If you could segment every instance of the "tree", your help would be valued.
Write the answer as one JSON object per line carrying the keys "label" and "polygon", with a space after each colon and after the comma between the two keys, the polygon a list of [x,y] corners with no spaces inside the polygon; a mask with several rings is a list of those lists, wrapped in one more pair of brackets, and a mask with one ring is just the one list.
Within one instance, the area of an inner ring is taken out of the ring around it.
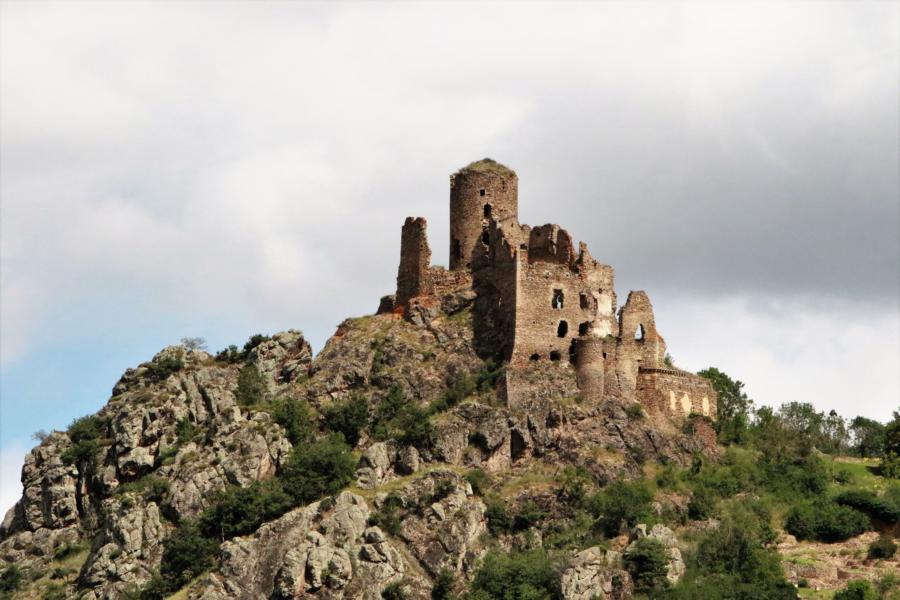
{"label": "tree", "polygon": [[288,396],[283,396],[273,401],[272,412],[273,419],[285,428],[288,439],[293,446],[310,441],[315,430],[315,424],[310,407],[305,400],[293,398]]}
{"label": "tree", "polygon": [[350,400],[344,403],[330,406],[324,412],[325,426],[331,431],[343,435],[345,440],[351,447],[355,447],[360,438],[360,433],[368,423],[368,403],[362,395],[354,395]]}
{"label": "tree", "polygon": [[624,565],[634,581],[636,591],[645,592],[667,587],[668,557],[667,551],[662,542],[654,538],[645,537],[638,540],[625,551],[623,558]]}
{"label": "tree", "polygon": [[332,435],[307,446],[298,446],[293,449],[280,476],[285,491],[292,496],[297,504],[307,504],[322,497],[336,493],[349,484],[354,479],[356,463],[342,437],[338,435]]}
{"label": "tree", "polygon": [[490,552],[485,558],[471,584],[472,594],[468,597],[474,600],[554,600],[561,597],[559,589],[559,579],[548,556],[544,550],[508,553]]}
{"label": "tree", "polygon": [[238,404],[246,406],[254,405],[263,402],[268,392],[268,387],[264,378],[256,366],[252,364],[243,367],[239,372],[237,388],[235,394]]}
{"label": "tree", "polygon": [[884,453],[882,461],[882,476],[894,478],[900,478],[900,411],[893,412],[893,420],[886,425],[884,432]]}
{"label": "tree", "polygon": [[852,437],[852,448],[855,453],[863,457],[880,457],[883,453],[884,449],[885,431],[885,425],[874,420],[861,416],[857,416],[851,421],[849,429]]}
{"label": "tree", "polygon": [[200,350],[205,351],[207,347],[205,338],[201,337],[183,337],[180,341],[181,345],[188,350]]}
{"label": "tree", "polygon": [[753,402],[743,390],[744,385],[741,381],[733,379],[725,373],[714,367],[710,367],[697,373],[701,376],[709,380],[717,395],[717,420],[715,426],[720,440],[724,443],[740,443],[744,441],[749,423]]}

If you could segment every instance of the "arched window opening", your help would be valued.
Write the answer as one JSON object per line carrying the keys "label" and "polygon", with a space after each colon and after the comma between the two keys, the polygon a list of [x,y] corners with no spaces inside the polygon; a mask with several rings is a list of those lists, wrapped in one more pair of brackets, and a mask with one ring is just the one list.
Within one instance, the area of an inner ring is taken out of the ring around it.
{"label": "arched window opening", "polygon": [[562,309],[564,305],[564,295],[562,289],[553,289],[553,295],[551,305],[553,309]]}
{"label": "arched window opening", "polygon": [[557,330],[557,336],[561,338],[566,337],[568,330],[568,325],[567,321],[563,320],[559,322]]}
{"label": "arched window opening", "polygon": [[590,309],[590,302],[589,298],[587,294],[582,293],[579,297],[580,307],[581,309],[586,310]]}
{"label": "arched window opening", "polygon": [[491,204],[486,204],[484,205],[483,214],[485,219],[491,219],[492,217],[492,208]]}
{"label": "arched window opening", "polygon": [[645,336],[645,332],[643,324],[640,324],[637,328],[635,332],[634,339],[638,341],[643,341]]}

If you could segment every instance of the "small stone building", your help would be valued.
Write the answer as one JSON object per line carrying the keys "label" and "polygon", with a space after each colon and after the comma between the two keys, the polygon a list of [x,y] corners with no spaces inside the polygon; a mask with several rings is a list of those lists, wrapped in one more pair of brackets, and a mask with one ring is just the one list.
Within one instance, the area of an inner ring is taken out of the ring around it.
{"label": "small stone building", "polygon": [[652,305],[644,291],[631,291],[621,309],[617,309],[613,267],[594,260],[584,243],[576,245],[567,231],[554,223],[531,227],[518,221],[518,178],[514,171],[487,158],[465,167],[450,177],[450,241],[449,270],[431,266],[425,219],[408,217],[402,229],[401,258],[392,310],[414,320],[439,304],[438,298],[458,292],[474,294],[472,316],[476,348],[482,356],[507,363],[505,392],[509,406],[516,407],[576,395],[583,401],[594,402],[613,395],[640,403],[649,412],[681,420],[690,415],[716,416],[716,395],[707,380],[667,364],[665,342],[657,330]]}

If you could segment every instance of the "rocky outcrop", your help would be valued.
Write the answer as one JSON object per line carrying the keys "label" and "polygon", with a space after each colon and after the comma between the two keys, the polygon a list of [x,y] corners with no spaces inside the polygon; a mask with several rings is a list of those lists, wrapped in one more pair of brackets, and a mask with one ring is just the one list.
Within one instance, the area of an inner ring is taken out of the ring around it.
{"label": "rocky outcrop", "polygon": [[622,567],[622,558],[620,553],[613,551],[605,551],[596,546],[577,553],[563,572],[561,578],[561,590],[564,600],[623,600],[632,596],[633,586],[630,575]]}
{"label": "rocky outcrop", "polygon": [[400,553],[379,528],[366,525],[371,513],[363,497],[344,491],[333,499],[327,499],[293,511],[262,527],[254,535],[234,539],[222,545],[222,566],[191,592],[191,597],[212,600],[222,598],[300,598],[312,594],[325,598],[380,598],[381,590],[390,583],[402,579],[407,569]]}
{"label": "rocky outcrop", "polygon": [[656,523],[648,533],[646,524],[638,524],[630,533],[631,544],[623,551],[626,556],[638,540],[646,537],[659,541],[666,550],[668,558],[666,578],[670,584],[676,584],[684,574],[686,569],[680,550],[677,546],[678,541],[673,531],[664,525]]}

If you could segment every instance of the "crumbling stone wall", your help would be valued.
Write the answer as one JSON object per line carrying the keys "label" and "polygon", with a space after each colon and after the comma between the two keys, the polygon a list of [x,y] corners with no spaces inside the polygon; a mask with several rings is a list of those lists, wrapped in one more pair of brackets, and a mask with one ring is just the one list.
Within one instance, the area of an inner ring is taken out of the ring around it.
{"label": "crumbling stone wall", "polygon": [[665,342],[657,330],[652,305],[645,291],[631,291],[620,314],[618,342],[616,352],[616,379],[621,391],[626,394],[632,394],[636,388],[638,372],[641,367],[651,368],[660,367],[663,363],[666,351]]}
{"label": "crumbling stone wall", "polygon": [[451,176],[450,203],[450,251],[449,268],[453,270],[471,268],[476,256],[483,252],[487,236],[486,230],[492,219],[502,223],[511,219],[517,219],[518,211],[518,180],[515,172],[489,159],[485,159],[471,164]]}
{"label": "crumbling stone wall", "polygon": [[527,248],[519,247],[515,319],[515,337],[511,362],[517,366],[529,361],[546,361],[575,364],[575,339],[588,336],[603,337],[612,333],[614,315],[613,268],[593,260],[583,243],[576,258],[571,238],[567,232],[554,224],[530,229]]}
{"label": "crumbling stone wall", "polygon": [[606,360],[605,343],[604,339],[591,335],[587,335],[576,339],[576,377],[581,400],[591,402],[597,402],[603,399],[605,392],[605,378]]}
{"label": "crumbling stone wall", "polygon": [[680,369],[642,367],[638,372],[636,398],[648,411],[663,414],[677,421],[682,420],[693,414],[716,419],[716,396],[710,382],[706,379]]}
{"label": "crumbling stone wall", "polygon": [[403,225],[401,237],[401,253],[397,279],[397,290],[394,304],[396,309],[409,307],[410,300],[416,297],[433,294],[429,270],[431,253],[427,240],[427,221],[421,217],[408,217]]}

